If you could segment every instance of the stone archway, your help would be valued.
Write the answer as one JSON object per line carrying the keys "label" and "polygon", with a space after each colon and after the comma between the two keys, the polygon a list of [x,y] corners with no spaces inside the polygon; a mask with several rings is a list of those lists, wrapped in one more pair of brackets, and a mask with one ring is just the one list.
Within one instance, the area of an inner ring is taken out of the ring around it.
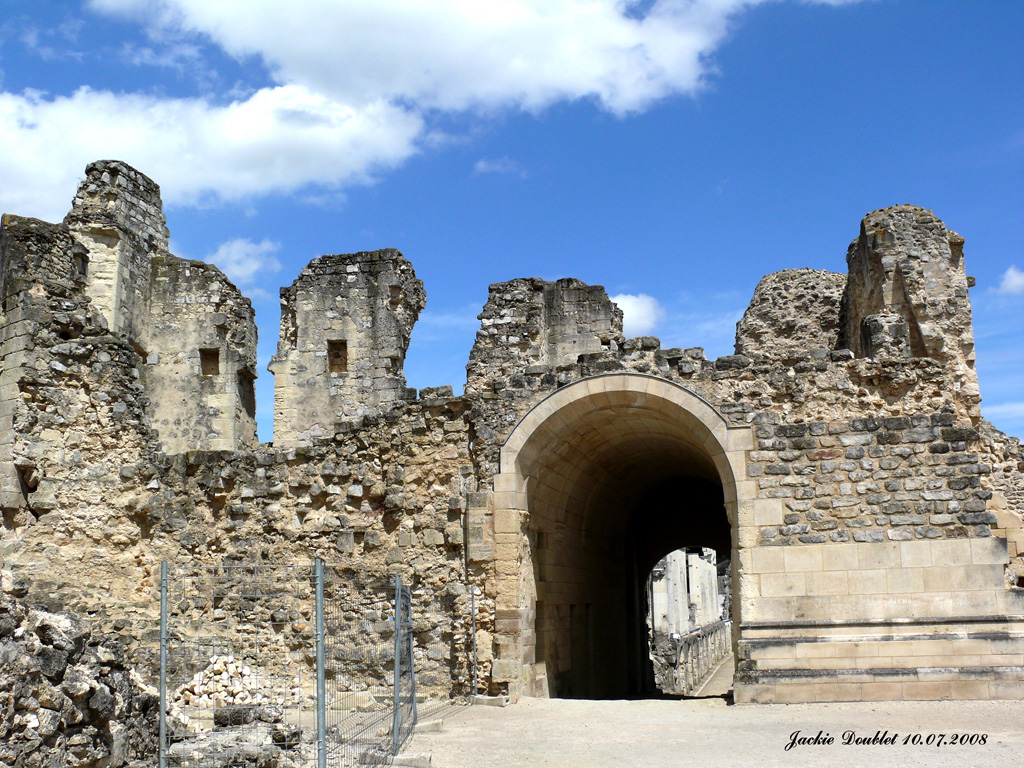
{"label": "stone archway", "polygon": [[523,417],[501,448],[500,471],[494,478],[494,568],[498,654],[492,673],[494,682],[508,682],[510,695],[555,695],[603,698],[630,696],[642,692],[647,639],[639,637],[638,581],[661,556],[681,545],[703,543],[685,538],[699,530],[732,558],[735,597],[734,627],[738,628],[743,594],[739,575],[746,511],[752,515],[756,484],[745,479],[745,455],[754,445],[750,426],[733,427],[709,402],[683,387],[655,377],[638,374],[613,374],[583,379],[548,396]]}

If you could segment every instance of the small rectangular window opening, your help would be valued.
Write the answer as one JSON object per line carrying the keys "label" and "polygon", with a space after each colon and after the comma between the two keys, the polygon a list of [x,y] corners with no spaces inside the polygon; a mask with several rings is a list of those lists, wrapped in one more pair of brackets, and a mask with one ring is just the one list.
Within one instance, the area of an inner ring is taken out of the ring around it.
{"label": "small rectangular window opening", "polygon": [[328,373],[341,374],[346,373],[348,369],[348,361],[347,342],[343,340],[332,340],[328,342]]}
{"label": "small rectangular window opening", "polygon": [[254,385],[255,374],[245,369],[239,369],[237,373],[237,381],[239,401],[246,414],[251,418],[255,418],[256,408]]}
{"label": "small rectangular window opening", "polygon": [[204,376],[212,376],[219,375],[220,371],[219,349],[200,349],[201,374]]}
{"label": "small rectangular window opening", "polygon": [[74,254],[75,277],[80,280],[84,280],[87,278],[89,261],[87,256],[83,254]]}

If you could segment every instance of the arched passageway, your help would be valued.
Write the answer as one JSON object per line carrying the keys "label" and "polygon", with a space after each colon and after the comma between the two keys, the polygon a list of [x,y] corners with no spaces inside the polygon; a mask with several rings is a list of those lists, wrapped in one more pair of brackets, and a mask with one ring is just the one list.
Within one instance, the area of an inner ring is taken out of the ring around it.
{"label": "arched passageway", "polygon": [[645,587],[651,568],[670,551],[690,545],[715,548],[720,560],[731,559],[737,544],[729,519],[735,520],[735,481],[727,446],[730,431],[719,413],[691,392],[663,380],[639,375],[616,375],[585,380],[555,394],[528,414],[509,438],[502,455],[502,474],[514,475],[504,482],[523,488],[516,496],[525,511],[523,533],[528,551],[521,558],[521,604],[532,625],[524,634],[524,660],[538,683],[530,693],[563,697],[617,698],[655,693],[647,642]]}

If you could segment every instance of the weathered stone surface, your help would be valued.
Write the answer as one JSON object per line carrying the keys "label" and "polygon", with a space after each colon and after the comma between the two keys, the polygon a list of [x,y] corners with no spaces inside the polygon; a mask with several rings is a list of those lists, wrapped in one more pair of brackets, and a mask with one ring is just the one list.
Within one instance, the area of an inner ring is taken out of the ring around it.
{"label": "weathered stone surface", "polygon": [[736,340],[736,354],[756,359],[767,358],[774,360],[798,359],[814,349],[835,349],[840,333],[840,303],[846,283],[846,275],[817,270],[799,269],[777,272],[764,277],[757,285],[750,305],[737,325]]}
{"label": "weathered stone surface", "polygon": [[964,239],[948,229],[929,211],[914,206],[902,205],[875,211],[863,219],[860,237],[851,244],[847,257],[849,277],[843,299],[844,324],[841,341],[858,356],[886,360],[900,360],[928,357],[949,365],[950,378],[966,397],[978,397],[977,377],[974,368],[974,341],[963,252]]}
{"label": "weathered stone surface", "polygon": [[118,638],[94,634],[83,618],[69,613],[54,614],[29,607],[10,594],[0,593],[0,615],[4,616],[4,633],[0,640],[0,763],[11,766],[58,765],[119,767],[148,765],[155,752],[158,698],[154,689],[139,687],[126,661],[124,648]]}
{"label": "weathered stone surface", "polygon": [[[549,387],[566,381],[565,376],[555,374],[560,365],[574,366],[581,355],[619,350],[625,343],[622,333],[622,312],[608,297],[602,286],[590,286],[574,278],[550,282],[532,278],[490,285],[488,299],[479,318],[481,323],[467,368],[466,394],[493,392],[507,388],[518,389],[539,384]],[[655,350],[660,344],[634,339],[634,354]],[[531,368],[538,373],[525,373]]]}
{"label": "weathered stone surface", "polygon": [[315,438],[331,438],[339,429],[378,418],[389,405],[408,399],[403,368],[412,328],[427,301],[422,282],[416,278],[412,265],[395,249],[322,257],[313,260],[290,287],[281,289],[282,321],[278,350],[268,367],[275,376],[275,442],[284,446],[308,443]]}
{"label": "weathered stone surface", "polygon": [[[97,164],[65,225],[5,216],[0,237],[0,360],[0,503],[3,513],[2,567],[7,591],[53,609],[87,613],[120,639],[142,678],[153,680],[155,643],[151,632],[158,563],[306,562],[321,556],[351,575],[355,622],[371,611],[355,587],[401,574],[417,585],[413,608],[425,617],[452,614],[451,658],[422,657],[445,690],[466,691],[468,589],[475,586],[483,690],[494,695],[566,684],[572,605],[557,596],[584,548],[607,552],[580,571],[608,575],[618,562],[606,554],[622,542],[586,519],[598,502],[623,509],[650,483],[698,474],[719,489],[714,512],[726,505],[721,488],[745,494],[736,568],[742,577],[748,545],[795,553],[907,544],[1007,542],[1010,579],[1024,578],[1024,455],[1019,444],[979,418],[961,242],[929,213],[903,206],[869,215],[850,254],[850,277],[806,270],[778,273],[763,280],[737,332],[737,354],[709,362],[700,348],[662,350],[656,338],[623,339],[621,313],[602,288],[571,280],[522,279],[492,285],[467,370],[464,397],[445,386],[407,391],[402,366],[413,324],[426,298],[406,258],[394,250],[317,258],[282,295],[284,308],[275,373],[275,444],[258,445],[244,385],[254,374],[256,333],[249,303],[214,268],[168,255],[157,187],[123,164]],[[72,667],[91,636],[51,621],[30,658],[41,684],[35,699],[117,718],[117,707]],[[587,388],[592,406],[566,419],[584,426],[568,441],[558,427],[539,428],[522,450],[547,457],[536,473],[512,483],[500,452],[527,414],[544,412],[548,399],[570,386]],[[765,579],[800,611],[820,610],[843,585],[828,579],[802,579],[806,594]],[[561,655],[551,657],[551,682],[523,666],[542,619]],[[693,399],[693,413],[673,421],[645,393],[666,382]],[[121,294],[81,277],[76,259],[86,255],[85,276],[100,263],[124,266]],[[708,448],[726,432],[747,449],[729,449],[736,476],[725,484]],[[767,673],[748,658],[739,660],[741,683]],[[284,631],[303,621],[286,610],[266,619]],[[626,376],[643,381],[640,392],[606,391]],[[22,626],[0,612],[0,645]],[[535,513],[540,492],[546,493],[558,519]],[[62,731],[48,714],[37,725],[57,739]],[[211,350],[218,350],[220,373],[212,374]]]}

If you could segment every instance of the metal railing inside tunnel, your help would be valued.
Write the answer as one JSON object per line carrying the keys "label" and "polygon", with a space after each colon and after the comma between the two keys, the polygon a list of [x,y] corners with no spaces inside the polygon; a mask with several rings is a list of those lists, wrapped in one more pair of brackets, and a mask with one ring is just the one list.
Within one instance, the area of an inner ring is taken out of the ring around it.
{"label": "metal railing inside tunnel", "polygon": [[677,646],[675,672],[677,692],[689,696],[699,689],[721,660],[731,652],[731,621],[722,620],[706,625],[675,639]]}

